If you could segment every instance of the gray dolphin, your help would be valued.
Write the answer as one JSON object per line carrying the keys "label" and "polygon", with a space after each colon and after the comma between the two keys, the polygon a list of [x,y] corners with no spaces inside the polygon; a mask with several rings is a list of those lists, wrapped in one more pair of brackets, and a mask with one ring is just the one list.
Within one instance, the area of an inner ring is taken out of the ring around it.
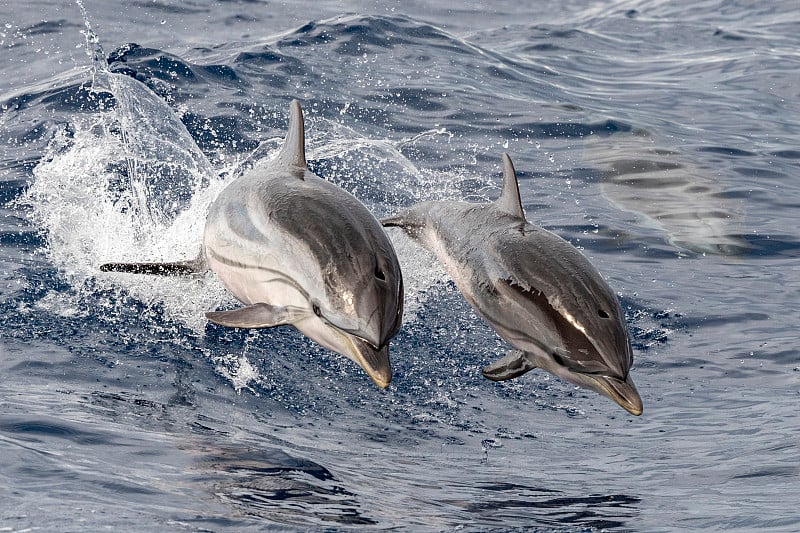
{"label": "gray dolphin", "polygon": [[261,328],[290,324],[323,346],[349,357],[361,366],[379,387],[385,388],[392,382],[388,343],[400,328],[403,309],[403,287],[401,271],[394,249],[380,224],[362,203],[346,191],[310,172],[306,165],[304,124],[301,105],[296,100],[291,103],[288,133],[278,158],[259,164],[228,185],[211,205],[206,221],[202,253],[197,260],[168,263],[113,263],[102,265],[100,270],[173,275],[184,275],[212,268],[225,287],[245,306],[234,310],[206,312],[209,321],[228,327]]}
{"label": "gray dolphin", "polygon": [[514,349],[504,357],[483,369],[483,376],[496,381],[511,379],[539,367],[573,383],[608,396],[633,415],[641,415],[642,401],[628,372],[634,360],[623,312],[616,297],[602,277],[587,259],[570,243],[550,232],[527,222],[521,204],[516,176],[510,156],[503,154],[504,185],[500,198],[493,203],[479,204],[450,201],[436,201],[417,204],[400,215],[384,219],[382,225],[399,227],[439,258],[468,302]]}

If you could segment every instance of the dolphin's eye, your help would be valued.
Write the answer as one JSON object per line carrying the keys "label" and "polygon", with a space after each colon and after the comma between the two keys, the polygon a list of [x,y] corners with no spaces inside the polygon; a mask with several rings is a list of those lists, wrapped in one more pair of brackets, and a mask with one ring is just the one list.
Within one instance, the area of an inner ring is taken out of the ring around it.
{"label": "dolphin's eye", "polygon": [[313,302],[312,307],[313,312],[317,317],[321,317],[322,315],[321,310],[318,304],[314,303]]}
{"label": "dolphin's eye", "polygon": [[604,310],[602,309],[598,309],[598,314],[601,318],[606,319],[610,318],[609,317],[608,313]]}

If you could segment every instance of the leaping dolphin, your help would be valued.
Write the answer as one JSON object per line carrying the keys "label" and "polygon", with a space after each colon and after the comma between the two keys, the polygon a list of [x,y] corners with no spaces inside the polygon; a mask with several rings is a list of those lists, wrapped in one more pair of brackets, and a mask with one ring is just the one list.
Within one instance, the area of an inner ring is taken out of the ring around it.
{"label": "leaping dolphin", "polygon": [[261,328],[290,324],[323,346],[346,356],[358,363],[381,389],[392,382],[388,343],[401,327],[403,307],[403,287],[401,271],[394,249],[380,224],[362,203],[346,191],[310,172],[306,165],[303,115],[299,101],[291,102],[288,132],[283,146],[277,158],[259,164],[228,185],[211,205],[206,222],[202,252],[197,260],[168,263],[113,263],[102,265],[100,270],[177,275],[212,269],[224,285],[244,306],[234,310],[207,312],[206,317],[213,322],[228,327]]}
{"label": "leaping dolphin", "polygon": [[515,170],[508,154],[503,154],[504,183],[500,198],[493,203],[479,204],[450,201],[436,201],[417,204],[402,214],[382,220],[383,225],[400,227],[411,237],[437,256],[471,306],[514,348],[504,357],[483,369],[483,376],[496,381],[512,379],[538,367],[570,382],[608,396],[633,415],[642,414],[642,401],[628,372],[634,360],[623,312],[616,297],[597,270],[576,248],[555,234],[527,222],[522,208]]}

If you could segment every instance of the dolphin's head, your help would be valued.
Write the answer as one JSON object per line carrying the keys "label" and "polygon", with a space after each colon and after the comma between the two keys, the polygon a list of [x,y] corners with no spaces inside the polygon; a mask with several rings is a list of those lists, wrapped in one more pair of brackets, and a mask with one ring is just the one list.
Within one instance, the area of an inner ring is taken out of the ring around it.
{"label": "dolphin's head", "polygon": [[553,350],[550,354],[552,372],[566,380],[595,391],[608,397],[633,415],[640,415],[643,410],[642,400],[632,380],[629,372],[633,361],[633,355],[623,312],[616,300],[606,301],[595,301],[589,306],[579,306],[571,313],[562,309],[556,320],[562,348]]}
{"label": "dolphin's head", "polygon": [[[632,414],[641,415],[643,408],[642,401],[629,373],[633,360],[633,356],[624,314],[613,292],[593,276],[585,276],[574,270],[574,277],[567,280],[553,277],[549,280],[546,272],[538,281],[542,283],[539,289],[511,284],[498,285],[503,295],[516,304],[509,307],[509,316],[513,316],[517,304],[526,308],[531,321],[527,323],[529,330],[521,333],[505,323],[516,324],[516,320],[506,319],[495,325],[522,350],[520,357],[528,361],[518,361],[513,358],[498,361],[483,369],[484,376],[496,381],[514,378],[535,367],[541,368],[577,385],[593,390],[608,397]],[[548,281],[557,279],[565,282],[556,289]]]}
{"label": "dolphin's head", "polygon": [[355,362],[364,369],[377,386],[381,388],[387,388],[391,382],[392,374],[387,341],[381,348],[375,348],[372,344],[355,335],[349,333],[330,323],[326,317],[313,315],[293,324],[303,333],[325,347],[344,355]]}
{"label": "dolphin's head", "polygon": [[323,345],[348,357],[360,365],[380,387],[387,387],[392,379],[387,344],[401,326],[403,307],[403,284],[401,271],[392,243],[377,221],[356,199],[334,189],[333,185],[307,173],[302,180],[294,181],[295,187],[270,205],[270,218],[280,221],[282,230],[290,235],[293,243],[291,251],[294,257],[292,278],[301,280],[309,317],[304,326],[294,324],[307,336]]}
{"label": "dolphin's head", "polygon": [[365,241],[370,245],[359,251],[353,239],[338,250],[344,255],[338,260],[327,263],[321,271],[323,289],[309,300],[313,314],[330,332],[307,335],[352,359],[362,367],[380,387],[387,387],[392,379],[387,345],[400,328],[402,320],[404,291],[401,270],[393,248],[384,233],[378,228],[381,234],[377,239],[371,240],[368,235]]}
{"label": "dolphin's head", "polygon": [[330,262],[323,270],[324,297],[311,302],[314,313],[329,324],[349,334],[360,338],[377,349],[383,348],[397,332],[401,325],[403,306],[403,283],[399,263],[387,238],[387,246],[378,248],[377,253],[364,253],[348,257],[348,261]]}
{"label": "dolphin's head", "polygon": [[553,310],[554,322],[561,340],[563,351],[557,350],[552,353],[555,365],[560,367],[557,374],[572,382],[608,396],[631,414],[640,415],[643,409],[642,401],[629,373],[634,360],[624,312],[616,296],[602,277],[595,271],[584,257],[576,251],[572,262],[565,257],[565,264],[573,273],[570,282],[562,287],[557,298],[551,297],[549,303]]}

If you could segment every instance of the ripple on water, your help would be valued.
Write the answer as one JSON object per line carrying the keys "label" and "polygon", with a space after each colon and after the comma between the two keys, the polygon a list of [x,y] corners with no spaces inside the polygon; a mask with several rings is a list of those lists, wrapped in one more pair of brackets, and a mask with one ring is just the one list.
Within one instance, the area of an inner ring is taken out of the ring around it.
{"label": "ripple on water", "polygon": [[[192,141],[171,152],[218,186],[258,158],[270,157],[282,142],[288,100],[301,97],[306,107],[311,168],[354,193],[380,215],[417,201],[442,198],[484,200],[498,194],[500,152],[509,151],[517,164],[528,217],[580,245],[622,294],[636,354],[635,377],[646,404],[643,418],[627,417],[599,397],[536,371],[509,383],[488,383],[479,370],[508,348],[473,312],[429,256],[400,234],[392,235],[408,280],[408,320],[392,345],[394,384],[379,392],[351,361],[316,347],[290,328],[248,333],[206,325],[204,310],[233,303],[212,277],[184,281],[99,275],[95,265],[109,259],[189,258],[196,254],[205,208],[216,193],[199,180],[203,194],[168,190],[167,224],[142,221],[124,200],[131,161],[120,161],[119,122],[108,115],[120,102],[110,91],[92,92],[88,69],[63,70],[74,41],[47,55],[48,45],[84,27],[72,20],[20,22],[7,30],[8,89],[0,101],[0,160],[1,382],[0,444],[4,525],[59,530],[69,521],[88,528],[216,530],[402,528],[418,530],[661,529],[665,527],[797,530],[796,404],[797,398],[795,236],[797,115],[793,108],[797,11],[791,2],[744,7],[711,0],[698,3],[640,3],[609,9],[564,4],[530,18],[530,5],[502,3],[480,13],[431,4],[418,16],[334,15],[328,2],[316,3],[314,22],[288,17],[277,3],[262,20],[249,3],[183,8],[164,3],[126,14],[126,25],[104,24],[114,36],[110,77],[137,97],[128,107],[144,129],[167,117],[167,137]],[[165,35],[179,20],[193,31]],[[148,176],[165,167],[140,166]]]}

